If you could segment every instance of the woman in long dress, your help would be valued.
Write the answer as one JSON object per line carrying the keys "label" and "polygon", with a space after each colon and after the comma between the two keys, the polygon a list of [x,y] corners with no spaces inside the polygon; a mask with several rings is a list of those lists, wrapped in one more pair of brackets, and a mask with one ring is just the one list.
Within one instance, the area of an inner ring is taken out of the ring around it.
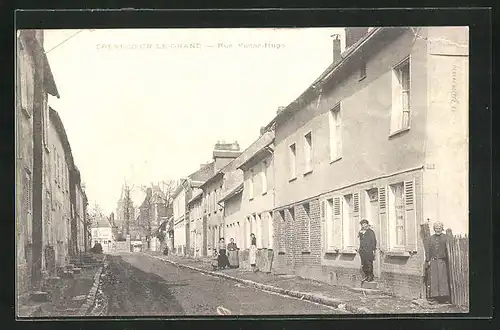
{"label": "woman in long dress", "polygon": [[249,251],[249,261],[253,271],[256,271],[256,266],[257,252],[256,241],[256,237],[254,233],[251,233],[250,237],[251,239],[251,245]]}
{"label": "woman in long dress", "polygon": [[224,238],[220,238],[219,242],[218,261],[218,267],[221,269],[223,269],[229,266],[229,261],[226,252],[226,246]]}
{"label": "woman in long dress", "polygon": [[446,236],[443,232],[443,224],[440,222],[436,222],[433,227],[435,234],[430,237],[427,243],[426,265],[427,271],[427,277],[429,293],[429,299],[431,303],[445,303],[449,301],[450,293],[448,275],[448,260],[446,248],[446,244],[447,240]]}
{"label": "woman in long dress", "polygon": [[232,238],[231,237],[230,242],[227,246],[228,256],[229,262],[229,266],[232,268],[236,268],[239,266],[238,253],[238,248],[235,242],[234,243],[234,238]]}

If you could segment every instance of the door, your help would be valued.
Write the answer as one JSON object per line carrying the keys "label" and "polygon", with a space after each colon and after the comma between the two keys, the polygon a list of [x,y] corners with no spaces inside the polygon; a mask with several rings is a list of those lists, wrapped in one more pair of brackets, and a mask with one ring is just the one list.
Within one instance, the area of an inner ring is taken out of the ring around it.
{"label": "door", "polygon": [[381,233],[380,228],[379,209],[378,196],[378,188],[374,188],[366,191],[366,200],[368,205],[366,205],[367,214],[366,217],[375,233],[377,241],[377,248],[375,254],[375,258],[373,266],[374,275],[376,278],[380,278],[381,271],[381,267],[380,243],[380,237]]}

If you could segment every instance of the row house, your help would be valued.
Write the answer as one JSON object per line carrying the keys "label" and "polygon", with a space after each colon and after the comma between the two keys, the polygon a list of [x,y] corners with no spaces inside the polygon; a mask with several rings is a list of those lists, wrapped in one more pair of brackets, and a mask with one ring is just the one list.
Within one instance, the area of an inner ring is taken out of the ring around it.
{"label": "row house", "polygon": [[202,239],[202,232],[201,228],[197,228],[195,219],[200,218],[202,214],[199,209],[198,205],[191,205],[190,203],[194,196],[199,197],[203,191],[200,188],[206,180],[210,178],[213,174],[214,168],[214,163],[201,164],[199,169],[191,174],[186,178],[181,180],[180,184],[174,192],[173,197],[173,208],[174,244],[174,249],[178,254],[195,256],[196,246],[199,245]]}
{"label": "row house", "polygon": [[213,153],[213,167],[215,174],[203,183],[200,188],[203,192],[203,207],[204,213],[202,221],[202,233],[203,255],[211,255],[220,238],[224,236],[223,211],[223,206],[218,203],[224,189],[224,174],[237,170],[234,166],[233,160],[237,158],[241,153],[239,145],[237,142],[232,143],[218,142],[215,146]]}
{"label": "row house", "polygon": [[[423,276],[424,250],[419,225],[429,222],[441,221],[455,233],[468,233],[468,29],[460,27],[385,27],[381,28],[346,28],[346,50],[340,56],[338,40],[334,40],[334,61],[300,97],[278,113],[266,128],[274,127],[274,173],[274,226],[275,268],[330,283],[357,286],[360,282],[360,259],[357,253],[359,220],[368,219],[376,234],[378,242],[374,271],[380,288],[393,294],[417,297],[423,295]],[[247,183],[243,192],[254,196],[252,185]]]}
{"label": "row house", "polygon": [[43,46],[43,30],[21,30],[17,32],[16,44],[17,52],[15,68],[16,79],[15,132],[16,200],[16,271],[17,275],[16,288],[18,295],[40,287],[42,276],[42,271],[45,267],[43,255],[44,241],[43,222],[50,208],[46,201],[44,192],[50,189],[50,176],[46,174],[50,168],[50,145],[48,140],[49,112],[47,100],[49,94],[59,97],[56,85]]}
{"label": "row house", "polygon": [[251,243],[250,234],[255,233],[257,241],[257,248],[273,249],[273,228],[272,213],[274,205],[273,194],[273,152],[274,130],[266,131],[261,131],[261,136],[234,160],[234,171],[228,172],[224,175],[225,186],[218,204],[223,204],[225,229],[223,234],[229,238],[233,238],[240,249],[248,249]]}
{"label": "row house", "polygon": [[74,228],[73,235],[73,240],[77,242],[76,247],[76,253],[88,252],[91,245],[90,236],[90,227],[87,216],[88,200],[84,188],[82,185],[80,172],[76,166],[71,173],[70,180],[70,195],[72,202],[72,217],[73,221],[72,224]]}

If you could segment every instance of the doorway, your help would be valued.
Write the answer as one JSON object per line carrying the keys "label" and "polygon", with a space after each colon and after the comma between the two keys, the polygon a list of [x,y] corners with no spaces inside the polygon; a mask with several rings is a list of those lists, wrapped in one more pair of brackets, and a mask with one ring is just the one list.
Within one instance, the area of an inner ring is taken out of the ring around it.
{"label": "doorway", "polygon": [[375,258],[373,266],[374,276],[379,279],[381,272],[381,268],[380,241],[381,234],[380,227],[379,209],[378,196],[378,188],[373,188],[365,191],[365,199],[366,203],[365,207],[366,213],[365,217],[369,222],[371,226],[375,233],[377,241],[377,246],[375,254]]}

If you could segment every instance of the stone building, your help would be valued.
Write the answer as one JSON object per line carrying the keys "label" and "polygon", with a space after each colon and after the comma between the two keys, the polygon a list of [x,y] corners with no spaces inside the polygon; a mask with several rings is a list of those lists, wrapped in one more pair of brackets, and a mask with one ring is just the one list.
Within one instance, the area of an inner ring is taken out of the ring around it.
{"label": "stone building", "polygon": [[456,233],[468,233],[468,133],[468,29],[463,27],[365,28],[363,33],[346,31],[348,43],[342,56],[334,50],[334,61],[306,91],[279,113],[267,127],[275,127],[274,174],[274,228],[283,228],[276,231],[274,244],[284,261],[275,265],[306,277],[337,284],[360,286],[360,259],[357,253],[359,222],[362,218],[368,219],[375,230],[379,244],[374,265],[376,280],[382,289],[393,294],[418,297],[423,293],[423,273],[424,251],[419,225],[439,220]]}
{"label": "stone building", "polygon": [[47,102],[48,94],[59,97],[57,89],[43,46],[43,30],[21,30],[17,32],[16,45],[16,73],[15,141],[16,193],[16,252],[17,295],[23,294],[31,289],[39,287],[42,270],[44,266],[42,221],[44,204],[43,199],[43,158],[48,155],[47,147],[49,114]]}

